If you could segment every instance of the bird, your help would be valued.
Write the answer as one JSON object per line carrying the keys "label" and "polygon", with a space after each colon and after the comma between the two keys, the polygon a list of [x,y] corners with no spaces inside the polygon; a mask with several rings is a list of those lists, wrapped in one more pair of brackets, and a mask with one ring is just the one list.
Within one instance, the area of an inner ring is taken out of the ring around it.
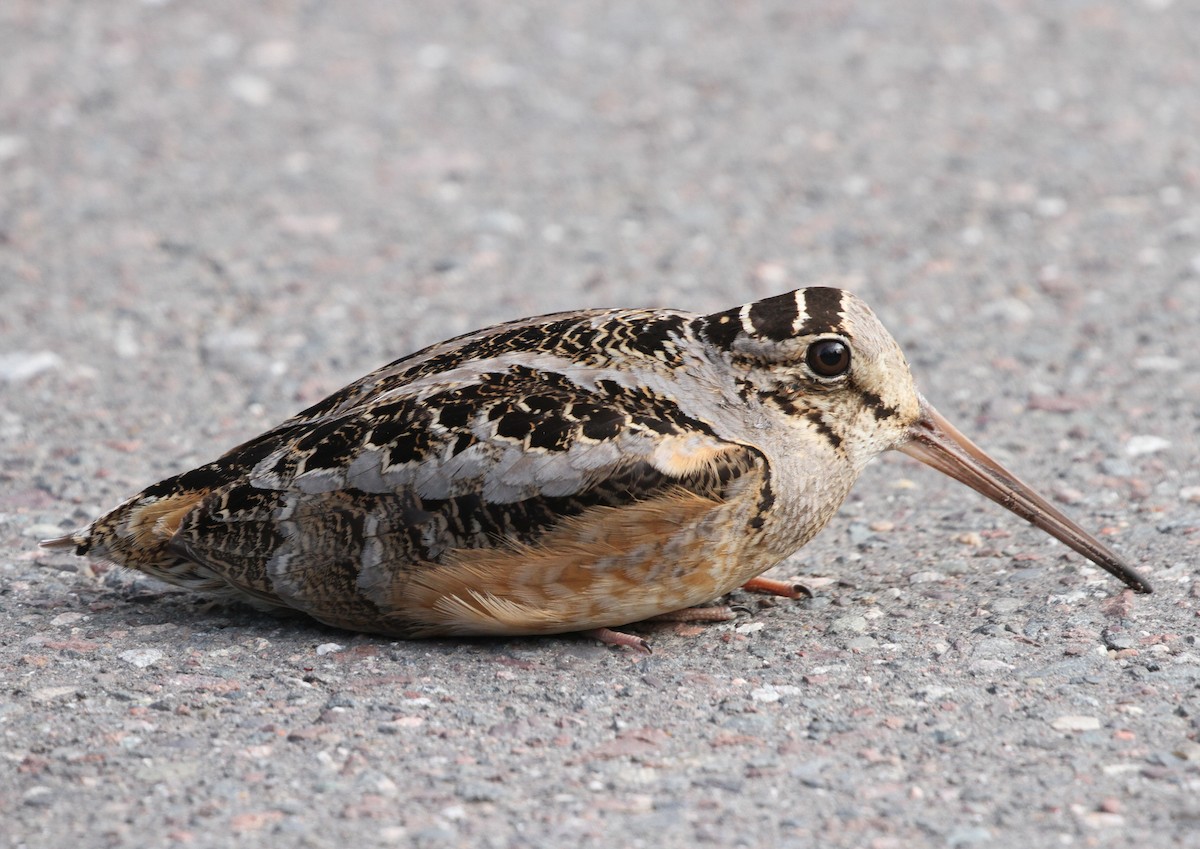
{"label": "bird", "polygon": [[215,460],[150,486],[80,530],[40,544],[111,561],[181,587],[240,598],[260,607],[295,610],[336,628],[402,638],[539,635],[580,632],[612,644],[650,650],[647,641],[619,629],[648,619],[729,619],[730,608],[711,604],[739,587],[798,598],[802,587],[760,576],[799,550],[832,519],[866,465],[884,450],[899,450],[952,477],[1047,532],[1139,593],[1152,592],[1145,577],[964,436],[921,395],[898,344],[863,300],[847,290],[810,286],[706,315],[670,309],[609,309],[562,312],[503,323],[432,345],[372,372]]}

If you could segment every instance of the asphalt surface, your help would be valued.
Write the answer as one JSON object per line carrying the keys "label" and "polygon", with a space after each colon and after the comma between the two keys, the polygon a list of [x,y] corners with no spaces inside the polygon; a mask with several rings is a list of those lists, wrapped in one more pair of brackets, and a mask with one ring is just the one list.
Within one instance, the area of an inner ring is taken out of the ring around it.
{"label": "asphalt surface", "polygon": [[[274,846],[686,846],[983,847],[1200,846],[1199,411],[1200,391],[1200,6],[1187,2],[773,2],[371,3],[4,0],[0,23],[0,845],[13,847]],[[712,311],[813,282],[849,287],[872,304],[906,350],[923,391],[954,422],[1147,571],[1158,592],[1131,598],[1112,579],[989,502],[899,455],[874,463],[829,529],[772,575],[808,581],[816,599],[772,604],[740,596],[750,613],[727,625],[646,627],[650,658],[577,638],[399,643],[219,605],[114,569],[36,550],[36,539],[78,526],[153,481],[207,460],[371,369],[428,342],[516,316],[579,307],[656,305]]]}

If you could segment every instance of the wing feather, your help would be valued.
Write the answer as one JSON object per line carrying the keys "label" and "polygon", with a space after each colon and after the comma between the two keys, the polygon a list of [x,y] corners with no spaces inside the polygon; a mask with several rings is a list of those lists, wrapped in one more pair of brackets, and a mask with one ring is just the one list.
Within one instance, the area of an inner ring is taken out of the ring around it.
{"label": "wing feather", "polygon": [[[171,544],[173,551],[208,567],[261,598],[270,587],[281,603],[334,623],[368,620],[378,590],[439,563],[446,552],[535,546],[564,521],[593,508],[629,505],[684,491],[719,502],[745,473],[764,468],[756,449],[721,439],[702,423],[687,419],[670,399],[611,381],[593,380],[588,388],[570,382],[564,375],[514,365],[439,384],[426,376],[419,401],[393,386],[386,394],[295,428],[269,453],[256,443],[245,475],[210,497],[184,521]],[[223,459],[236,464],[236,452]]]}

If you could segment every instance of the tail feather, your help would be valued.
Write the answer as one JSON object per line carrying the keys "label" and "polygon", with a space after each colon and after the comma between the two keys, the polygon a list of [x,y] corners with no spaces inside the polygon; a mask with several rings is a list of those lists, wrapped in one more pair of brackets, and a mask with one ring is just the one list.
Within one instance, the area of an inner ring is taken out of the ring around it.
{"label": "tail feather", "polygon": [[90,538],[90,527],[86,527],[78,530],[68,535],[61,537],[41,540],[38,547],[49,549],[57,549],[74,548],[78,549],[86,547]]}
{"label": "tail feather", "polygon": [[108,560],[170,582],[187,586],[222,584],[198,564],[192,563],[167,548],[185,515],[198,508],[207,494],[207,490],[184,490],[167,495],[135,496],[86,527],[64,536],[41,541],[41,547],[49,549],[74,549],[75,553]]}

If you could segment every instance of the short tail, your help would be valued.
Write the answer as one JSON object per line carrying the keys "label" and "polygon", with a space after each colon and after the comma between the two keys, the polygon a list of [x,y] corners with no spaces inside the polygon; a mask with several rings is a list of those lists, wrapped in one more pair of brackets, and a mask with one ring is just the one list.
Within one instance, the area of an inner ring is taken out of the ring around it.
{"label": "short tail", "polygon": [[91,534],[91,527],[89,526],[62,537],[41,540],[38,547],[49,549],[59,549],[74,548],[78,554],[84,554],[90,546]]}
{"label": "short tail", "polygon": [[207,494],[206,489],[180,491],[167,495],[137,495],[87,526],[64,536],[41,541],[40,546],[49,549],[71,549],[78,555],[109,560],[117,564],[142,571],[153,576],[172,582],[172,576],[184,566],[178,554],[169,550],[168,546],[183,517],[198,506]]}

